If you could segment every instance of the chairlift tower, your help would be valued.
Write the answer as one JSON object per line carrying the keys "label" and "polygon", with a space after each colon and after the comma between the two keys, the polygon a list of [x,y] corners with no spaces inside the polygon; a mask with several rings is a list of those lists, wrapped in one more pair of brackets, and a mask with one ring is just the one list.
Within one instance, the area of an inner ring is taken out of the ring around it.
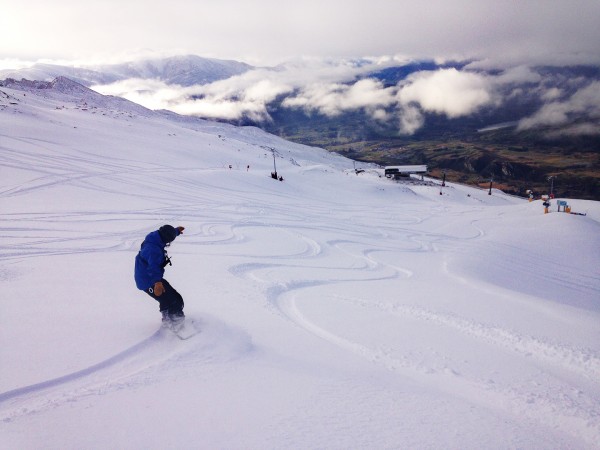
{"label": "chairlift tower", "polygon": [[274,165],[274,171],[271,178],[278,179],[276,164],[276,160],[275,149],[270,149],[272,150]]}

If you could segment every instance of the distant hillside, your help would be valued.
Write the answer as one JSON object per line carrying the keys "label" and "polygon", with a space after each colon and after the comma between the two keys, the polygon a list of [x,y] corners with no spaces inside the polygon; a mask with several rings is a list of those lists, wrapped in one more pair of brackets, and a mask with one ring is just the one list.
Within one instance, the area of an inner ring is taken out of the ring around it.
{"label": "distant hillside", "polygon": [[241,74],[253,68],[249,65],[241,62],[235,61],[204,58],[192,55],[163,58],[156,58],[139,60],[120,64],[76,67],[48,64],[36,64],[32,67],[16,70],[0,70],[0,79],[6,78],[50,81],[61,76],[66,77],[85,86],[89,86],[97,84],[107,84],[132,78],[153,79],[160,80],[167,84],[175,84],[185,86],[209,83]]}
{"label": "distant hillside", "polygon": [[197,84],[206,84],[241,74],[253,68],[247,64],[236,61],[205,58],[192,55],[186,56],[177,56],[166,58],[147,59],[128,63],[96,67],[99,72],[112,74],[119,79],[137,78],[148,79],[146,78],[157,79],[168,84],[175,84],[183,86],[189,86]]}
{"label": "distant hillside", "polygon": [[516,131],[514,123],[498,128],[490,127],[490,131],[477,131],[491,123],[492,119],[470,118],[450,120],[441,116],[428,117],[429,125],[411,136],[403,136],[370,120],[366,115],[361,113],[347,114],[342,117],[306,116],[302,112],[279,109],[272,112],[273,122],[263,127],[267,130],[292,141],[325,148],[355,160],[376,163],[382,165],[413,164],[427,164],[432,174],[440,178],[445,171],[448,179],[476,185],[488,184],[491,178],[498,187],[510,193],[526,196],[526,190],[534,190],[538,195],[550,193],[549,176],[556,176],[553,188],[555,194],[568,197],[600,200],[600,144],[598,135],[563,136],[559,135],[552,137],[552,128],[548,127],[540,130]]}

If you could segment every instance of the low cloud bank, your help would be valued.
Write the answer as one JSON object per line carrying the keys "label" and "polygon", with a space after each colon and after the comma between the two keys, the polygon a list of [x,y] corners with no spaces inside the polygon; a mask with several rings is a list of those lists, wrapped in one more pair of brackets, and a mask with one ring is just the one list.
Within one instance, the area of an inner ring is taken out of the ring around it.
{"label": "low cloud bank", "polygon": [[396,96],[400,114],[400,131],[406,134],[412,134],[425,123],[424,112],[442,114],[451,119],[470,115],[493,102],[493,83],[486,77],[476,73],[459,71],[455,69],[442,69],[437,71],[413,73],[404,82],[400,83]]}
{"label": "low cloud bank", "polygon": [[600,120],[600,82],[589,82],[565,98],[565,92],[535,70],[525,66],[516,67],[502,71],[480,72],[467,66],[461,69],[443,68],[412,73],[393,86],[387,86],[381,81],[368,75],[378,69],[398,65],[396,61],[370,59],[358,61],[302,61],[272,68],[259,68],[234,77],[208,84],[188,87],[169,85],[156,80],[132,79],[92,88],[102,93],[121,96],[152,109],[168,109],[181,114],[228,120],[248,119],[255,122],[272,121],[269,111],[273,105],[333,117],[352,111],[362,111],[373,120],[395,126],[400,133],[411,135],[425,125],[427,114],[437,114],[452,119],[473,115],[485,108],[499,108],[507,98],[536,95],[543,104],[539,111],[519,122],[519,130],[551,125],[566,126],[578,115],[585,115],[590,121],[570,128],[570,133],[597,133]]}
{"label": "low cloud bank", "polygon": [[315,111],[330,117],[339,115],[347,111],[358,110],[364,110],[374,118],[382,119],[387,117],[386,108],[395,103],[393,88],[383,88],[383,82],[370,78],[357,81],[353,84],[329,83],[331,84],[314,83],[304,88],[297,95],[288,97],[283,101],[282,106],[292,108],[302,108],[308,112]]}
{"label": "low cloud bank", "polygon": [[[558,134],[591,135],[596,135],[600,134],[600,81],[595,81],[578,90],[572,95],[564,100],[549,101],[538,111],[533,115],[520,121],[518,128],[522,130],[539,127],[552,126],[564,127]],[[558,92],[551,92],[548,98],[553,100],[561,94]],[[585,118],[585,121],[577,122],[577,118]]]}

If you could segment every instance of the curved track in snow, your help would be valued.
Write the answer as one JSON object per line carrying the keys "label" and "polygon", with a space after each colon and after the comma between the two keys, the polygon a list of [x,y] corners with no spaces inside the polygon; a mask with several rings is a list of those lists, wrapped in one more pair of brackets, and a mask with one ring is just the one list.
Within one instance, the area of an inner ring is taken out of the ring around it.
{"label": "curved track in snow", "polygon": [[167,329],[161,328],[149,337],[130,347],[98,363],[62,376],[0,393],[0,421],[9,422],[21,416],[37,413],[94,395],[102,395],[121,390],[159,383],[170,373],[188,365],[201,365],[217,361],[237,359],[243,357],[252,350],[251,339],[243,332],[212,318],[205,318],[194,322],[200,333],[183,342]]}
{"label": "curved track in snow", "polygon": [[[591,442],[600,437],[600,424],[592,425],[600,414],[599,398],[570,388],[573,379],[597,389],[600,378],[600,355],[590,349],[553,341],[546,337],[515,330],[498,323],[488,313],[486,319],[477,319],[447,311],[442,298],[437,311],[418,305],[422,290],[428,291],[419,281],[429,271],[439,271],[440,282],[483,298],[509,299],[510,291],[493,289],[480,280],[453,275],[448,269],[448,261],[443,255],[450,250],[453,255],[479,245],[487,231],[473,220],[470,229],[461,229],[459,233],[425,233],[393,226],[385,229],[367,229],[358,224],[342,237],[323,241],[307,236],[308,230],[296,227],[294,239],[302,251],[267,259],[271,261],[236,265],[230,269],[233,274],[259,282],[266,286],[267,305],[302,329],[332,345],[394,373],[412,379],[448,395],[457,395],[491,410],[497,410],[538,426],[550,426],[568,433],[577,432]],[[487,372],[471,367],[472,351],[498,355],[498,361],[490,361]],[[398,300],[388,297],[380,302],[375,291],[381,282],[393,284],[398,293]],[[431,340],[425,344],[414,342],[414,329],[431,329]],[[440,253],[439,264],[433,257],[424,265],[412,263],[422,254]],[[368,296],[361,297],[353,292],[357,282],[364,286],[374,286]],[[369,330],[380,328],[381,338],[373,338],[373,332],[352,331],[349,322]],[[455,348],[443,353],[444,342],[465,342],[465,350]],[[586,286],[584,274],[573,278],[573,285]],[[415,223],[436,219],[434,214],[421,218]],[[252,229],[240,230],[241,234],[252,235]],[[518,377],[513,372],[515,366],[522,368]],[[341,210],[332,214],[343,215]]]}

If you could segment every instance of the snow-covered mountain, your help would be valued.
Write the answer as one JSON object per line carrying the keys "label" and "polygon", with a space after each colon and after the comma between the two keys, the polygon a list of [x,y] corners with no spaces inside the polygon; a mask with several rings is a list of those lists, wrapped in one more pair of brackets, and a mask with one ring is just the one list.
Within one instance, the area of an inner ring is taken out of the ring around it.
{"label": "snow-covered mountain", "polygon": [[[101,109],[105,115],[107,111],[120,115],[130,115],[134,114],[147,117],[156,115],[156,113],[142,106],[120,97],[102,95],[68,78],[60,76],[51,81],[39,81],[6,79],[0,82],[0,87],[11,88],[24,92],[24,96],[28,92],[42,98],[51,99],[60,103],[66,101],[73,104],[76,108],[84,111]],[[56,107],[60,109],[65,108],[64,104]],[[22,99],[13,97],[13,100],[19,101]],[[5,107],[8,105],[0,103],[0,107]],[[8,98],[8,94],[4,95]]]}
{"label": "snow-covered mountain", "polygon": [[[3,448],[199,448],[204,449],[347,448],[597,448],[600,437],[600,203],[566,198],[573,211],[587,216],[559,213],[554,199],[547,215],[540,201],[529,202],[500,193],[432,182],[394,183],[372,166],[357,175],[350,160],[323,150],[290,143],[252,127],[241,128],[146,109],[121,99],[102,96],[61,77],[52,83],[13,83],[0,87],[0,433]],[[183,342],[161,327],[157,303],[133,285],[133,260],[146,234],[166,223],[187,227],[168,250],[173,263],[164,275],[184,297],[187,317],[198,325],[201,333]],[[275,166],[284,181],[271,178]]]}
{"label": "snow-covered mountain", "polygon": [[15,70],[0,70],[0,79],[6,78],[50,81],[58,77],[66,77],[86,86],[98,84],[108,84],[119,81],[135,78],[159,80],[167,84],[173,84],[183,86],[189,86],[199,84],[205,84],[239,75],[251,69],[250,65],[236,61],[205,58],[194,55],[160,58],[149,58],[118,64],[81,67],[39,63],[27,68]]}

